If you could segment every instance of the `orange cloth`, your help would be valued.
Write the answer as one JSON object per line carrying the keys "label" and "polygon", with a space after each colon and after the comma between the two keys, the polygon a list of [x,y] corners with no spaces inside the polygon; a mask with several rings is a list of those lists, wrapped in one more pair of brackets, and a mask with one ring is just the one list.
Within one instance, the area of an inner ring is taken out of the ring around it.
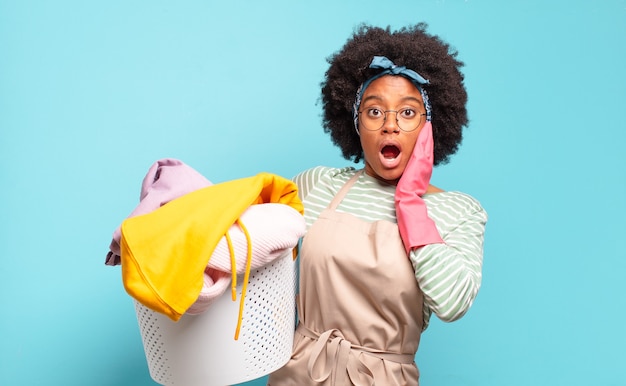
{"label": "orange cloth", "polygon": [[303,214],[305,209],[297,195],[297,186],[288,179],[269,173],[260,173],[255,176],[224,182],[194,191],[172,201],[150,213],[126,219],[121,226],[121,259],[123,284],[129,294],[150,309],[164,314],[173,320],[177,321],[197,299],[203,286],[203,274],[214,249],[221,238],[250,205],[266,203],[280,203],[289,205]]}

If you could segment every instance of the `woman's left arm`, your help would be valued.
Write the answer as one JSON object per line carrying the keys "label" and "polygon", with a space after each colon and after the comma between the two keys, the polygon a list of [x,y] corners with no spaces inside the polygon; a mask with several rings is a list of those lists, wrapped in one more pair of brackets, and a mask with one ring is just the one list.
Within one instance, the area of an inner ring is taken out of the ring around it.
{"label": "woman's left arm", "polygon": [[[438,222],[438,228],[441,223],[441,236],[446,244],[432,244],[410,251],[410,257],[418,283],[424,294],[424,302],[443,322],[451,322],[461,318],[470,308],[480,288],[482,276],[483,245],[485,226],[487,219],[487,214],[478,202],[466,196],[470,201],[462,200],[471,205],[465,207],[463,211],[459,213],[460,207],[450,206],[453,210],[443,214]],[[457,217],[451,215],[456,213]]]}

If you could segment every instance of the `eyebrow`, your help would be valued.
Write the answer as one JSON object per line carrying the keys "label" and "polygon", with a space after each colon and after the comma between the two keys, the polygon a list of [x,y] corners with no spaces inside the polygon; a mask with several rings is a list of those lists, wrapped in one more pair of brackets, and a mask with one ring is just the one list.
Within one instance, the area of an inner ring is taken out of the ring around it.
{"label": "eyebrow", "polygon": [[[423,104],[423,101],[415,97],[411,96],[406,96],[402,98],[402,102],[411,101],[415,102],[419,104]],[[365,98],[361,101],[361,105],[362,104],[370,100],[374,100],[381,101],[384,99],[382,97],[375,95],[370,95]]]}

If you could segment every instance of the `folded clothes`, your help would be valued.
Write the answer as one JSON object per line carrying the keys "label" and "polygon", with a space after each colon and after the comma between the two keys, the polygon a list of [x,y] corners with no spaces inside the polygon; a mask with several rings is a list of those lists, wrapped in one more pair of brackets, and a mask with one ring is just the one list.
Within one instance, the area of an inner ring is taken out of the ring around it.
{"label": "folded clothes", "polygon": [[164,159],[153,164],[143,181],[140,204],[114,233],[107,258],[106,265],[122,264],[122,279],[127,292],[142,304],[177,321],[183,313],[198,313],[206,311],[210,304],[227,289],[229,283],[235,288],[236,273],[246,272],[245,281],[251,269],[267,264],[297,245],[298,240],[305,232],[302,204],[297,195],[297,188],[294,183],[279,176],[267,173],[213,185],[196,171],[178,160]]}
{"label": "folded clothes", "polygon": [[[238,220],[245,225],[249,234],[251,249],[251,262],[250,269],[255,269],[270,263],[294,247],[305,232],[305,225],[303,217],[298,211],[287,205],[272,203],[251,205]],[[221,296],[231,282],[231,277],[228,273],[233,271],[231,261],[231,251],[224,235],[220,240],[212,254],[204,274],[204,285],[197,300],[185,313],[192,314],[198,314],[206,311],[216,298]],[[240,225],[236,223],[230,227],[228,232],[232,245],[232,252],[235,257],[235,269],[237,275],[245,272],[248,255],[248,240]]]}
{"label": "folded clothes", "polygon": [[[133,217],[139,215],[148,213],[158,208],[172,200],[198,189],[211,185],[212,183],[194,169],[179,160],[175,159],[166,158],[159,160],[152,164],[142,182],[139,205],[132,211],[128,217]],[[120,243],[121,233],[119,226],[114,232],[110,247],[105,260],[105,265],[120,265]]]}

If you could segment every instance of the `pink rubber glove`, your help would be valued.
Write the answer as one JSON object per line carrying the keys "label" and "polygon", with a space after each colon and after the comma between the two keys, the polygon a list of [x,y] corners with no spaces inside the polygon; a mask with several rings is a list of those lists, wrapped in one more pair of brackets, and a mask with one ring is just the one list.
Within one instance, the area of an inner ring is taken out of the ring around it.
{"label": "pink rubber glove", "polygon": [[432,126],[430,122],[426,122],[418,136],[416,144],[410,159],[397,185],[395,195],[396,216],[401,237],[408,255],[411,249],[434,243],[443,243],[433,220],[428,217],[426,204],[421,197],[427,190],[432,173],[433,165],[433,150],[434,144],[432,134]]}

